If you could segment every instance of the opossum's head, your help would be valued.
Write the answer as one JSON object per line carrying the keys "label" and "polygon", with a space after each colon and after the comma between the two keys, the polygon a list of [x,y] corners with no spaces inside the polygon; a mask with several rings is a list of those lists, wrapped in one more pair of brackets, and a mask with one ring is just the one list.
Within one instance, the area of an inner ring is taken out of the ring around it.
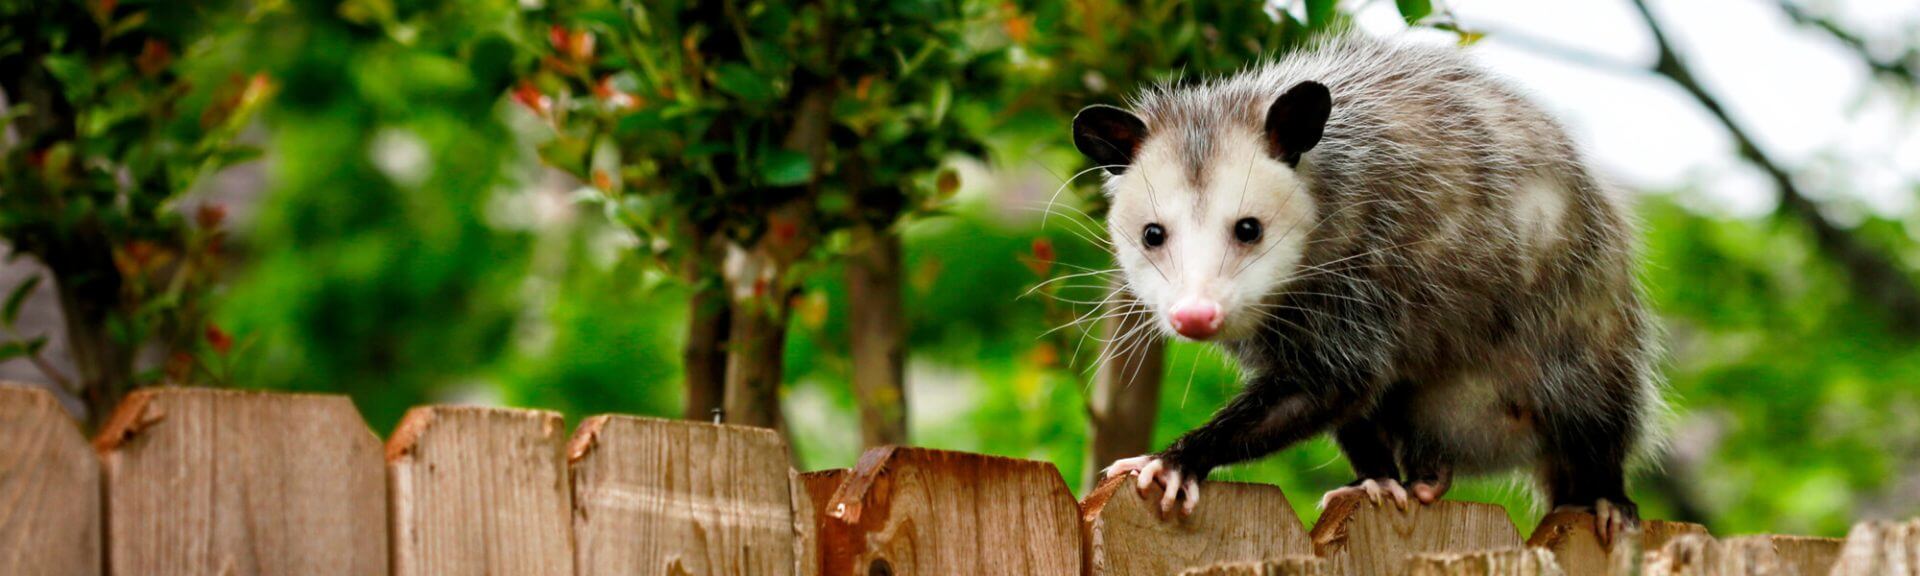
{"label": "opossum's head", "polygon": [[1145,119],[1109,105],[1084,108],[1073,121],[1075,147],[1107,171],[1106,191],[1111,201],[1107,224],[1112,246],[1132,294],[1159,317],[1158,324],[1168,331],[1194,340],[1245,338],[1271,313],[1267,299],[1284,283],[1301,272],[1303,256],[1317,206],[1296,170],[1303,155],[1319,142],[1330,111],[1330,94],[1320,83],[1300,82],[1260,110],[1240,114],[1194,103],[1185,110],[1148,110]]}

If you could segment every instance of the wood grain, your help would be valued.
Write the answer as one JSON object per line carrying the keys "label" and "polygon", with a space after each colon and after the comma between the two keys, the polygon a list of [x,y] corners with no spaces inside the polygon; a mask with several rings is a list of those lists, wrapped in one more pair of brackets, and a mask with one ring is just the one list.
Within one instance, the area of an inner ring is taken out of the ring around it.
{"label": "wood grain", "polygon": [[796,553],[795,496],[787,447],[777,432],[768,429],[620,416],[597,416],[582,423],[569,448],[574,483],[576,558],[582,576],[624,574],[710,575],[792,575],[800,566]]}
{"label": "wood grain", "polygon": [[801,574],[824,574],[825,567],[824,560],[830,549],[847,550],[852,545],[845,541],[846,531],[834,529],[826,524],[832,520],[826,508],[838,488],[852,473],[851,469],[841,468],[798,474],[796,480],[795,513],[801,524],[809,524],[803,536],[810,537],[809,550],[797,551],[802,567]]}
{"label": "wood grain", "polygon": [[1835,576],[1920,576],[1920,520],[1899,523],[1882,521],[1863,522],[1854,526],[1848,535],[1831,574]]}
{"label": "wood grain", "polygon": [[1446,500],[1427,505],[1412,505],[1403,511],[1392,505],[1376,506],[1363,495],[1356,494],[1334,499],[1329,504],[1311,533],[1316,553],[1333,561],[1342,573],[1357,576],[1396,576],[1403,573],[1408,556],[1414,554],[1477,552],[1520,548],[1522,543],[1505,510],[1496,505]]}
{"label": "wood grain", "polygon": [[1525,548],[1483,552],[1443,554],[1419,554],[1411,556],[1407,565],[1409,576],[1475,576],[1490,575],[1513,576],[1559,576],[1565,574],[1551,551],[1541,548]]}
{"label": "wood grain", "polygon": [[1603,546],[1594,531],[1595,519],[1591,513],[1572,511],[1555,511],[1544,517],[1527,542],[1527,546],[1550,550],[1564,572],[1570,576],[1628,575],[1638,570],[1644,551],[1659,549],[1676,536],[1684,534],[1709,535],[1706,528],[1698,524],[1652,520],[1643,521],[1636,537],[1617,542],[1610,546]]}
{"label": "wood grain", "polygon": [[1078,574],[1083,563],[1076,502],[1055,468],[1050,463],[918,448],[882,447],[865,452],[851,475],[840,485],[826,507],[830,519],[823,541],[846,543],[846,548],[829,547],[823,556],[824,574],[947,575],[951,574],[1038,575]]}
{"label": "wood grain", "polygon": [[77,426],[48,391],[29,385],[0,382],[0,502],[7,503],[0,515],[0,574],[31,576],[61,574],[94,575],[101,574],[100,480],[99,461]]}
{"label": "wood grain", "polygon": [[1335,576],[1339,574],[1331,563],[1325,559],[1311,556],[1291,556],[1283,558],[1251,562],[1232,562],[1216,564],[1204,567],[1190,568],[1179,573],[1182,576]]}
{"label": "wood grain", "polygon": [[1819,576],[1829,574],[1839,554],[1841,542],[1836,539],[1767,535],[1733,537],[1717,541],[1703,536],[1689,534],[1677,537],[1658,550],[1647,554],[1644,573],[1651,576],[1742,576],[1753,574],[1780,576]]}
{"label": "wood grain", "polygon": [[426,406],[410,410],[387,443],[387,466],[392,499],[393,571],[398,576],[417,575],[509,574],[569,576],[573,573],[570,531],[571,504],[565,462],[565,433],[562,418],[553,412],[460,406]]}
{"label": "wood grain", "polygon": [[279,394],[184,388],[148,388],[128,395],[95,439],[95,449],[101,454],[108,505],[106,528],[109,572],[121,575],[379,575],[388,573],[387,488],[379,443],[348,399],[343,396]]}
{"label": "wood grain", "polygon": [[1092,576],[1161,576],[1188,568],[1240,561],[1254,561],[1292,555],[1312,555],[1312,547],[1305,530],[1283,492],[1276,486],[1227,482],[1209,482],[1204,485],[1199,506],[1191,516],[1179,514],[1159,515],[1160,488],[1156,483],[1145,497],[1135,490],[1132,476],[1121,476],[1105,481],[1081,503],[1082,531],[1087,547],[1088,573]]}

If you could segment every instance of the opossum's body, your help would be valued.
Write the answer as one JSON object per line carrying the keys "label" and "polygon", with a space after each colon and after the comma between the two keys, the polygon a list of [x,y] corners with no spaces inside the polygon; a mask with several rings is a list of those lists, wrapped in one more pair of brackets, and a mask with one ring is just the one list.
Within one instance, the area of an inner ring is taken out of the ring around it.
{"label": "opossum's body", "polygon": [[1626,205],[1597,182],[1562,129],[1540,109],[1451,50],[1345,38],[1221,80],[1147,91],[1126,111],[1089,108],[1075,123],[1076,144],[1108,169],[1109,227],[1130,291],[1172,331],[1218,342],[1237,357],[1245,373],[1245,390],[1210,420],[1157,455],[1120,462],[1114,471],[1136,471],[1170,484],[1169,499],[1218,466],[1263,456],[1323,431],[1333,431],[1360,479],[1398,491],[1401,478],[1426,502],[1445,492],[1453,473],[1531,468],[1555,506],[1595,506],[1618,525],[1636,518],[1624,484],[1624,466],[1660,404],[1655,371],[1657,327],[1641,301],[1634,277],[1633,227]]}

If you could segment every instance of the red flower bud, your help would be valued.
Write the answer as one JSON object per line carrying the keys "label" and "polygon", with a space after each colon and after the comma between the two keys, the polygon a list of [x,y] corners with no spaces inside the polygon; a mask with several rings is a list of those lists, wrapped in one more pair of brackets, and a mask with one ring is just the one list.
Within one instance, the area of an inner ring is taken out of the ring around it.
{"label": "red flower bud", "polygon": [[551,99],[542,93],[530,82],[522,81],[512,94],[513,99],[538,115],[544,117],[548,115],[551,107]]}
{"label": "red flower bud", "polygon": [[206,326],[205,336],[209,344],[220,354],[226,354],[230,350],[233,343],[232,337],[214,324],[210,323]]}
{"label": "red flower bud", "polygon": [[788,219],[776,217],[771,217],[769,221],[770,232],[774,239],[776,244],[785,245],[793,241],[799,234],[799,229],[797,224]]}
{"label": "red flower bud", "polygon": [[137,68],[143,76],[152,77],[156,76],[172,62],[173,58],[171,51],[165,43],[154,39],[148,39],[144,45],[141,52],[137,57],[135,62]]}

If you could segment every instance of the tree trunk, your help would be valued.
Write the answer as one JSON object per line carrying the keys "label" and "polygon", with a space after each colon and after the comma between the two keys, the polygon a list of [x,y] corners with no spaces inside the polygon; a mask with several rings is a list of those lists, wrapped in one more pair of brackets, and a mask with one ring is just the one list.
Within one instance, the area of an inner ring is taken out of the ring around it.
{"label": "tree trunk", "polygon": [[1096,373],[1092,396],[1088,400],[1090,435],[1086,485],[1089,490],[1098,485],[1101,469],[1115,460],[1147,453],[1152,449],[1153,433],[1162,386],[1164,362],[1164,340],[1157,329],[1147,325],[1154,321],[1149,314],[1126,314],[1103,322],[1103,337],[1106,341]]}
{"label": "tree trunk", "polygon": [[860,411],[863,448],[887,445],[907,444],[907,400],[904,382],[906,325],[902,294],[902,250],[899,238],[883,229],[864,230],[870,239],[867,249],[850,257],[845,271],[848,286],[853,388]]}
{"label": "tree trunk", "polygon": [[771,428],[785,432],[779,396],[783,370],[783,356],[789,304],[787,294],[777,286],[778,271],[765,271],[761,266],[773,266],[771,257],[757,251],[746,257],[759,261],[744,267],[748,271],[740,277],[731,279],[733,295],[726,363],[724,418],[726,423]]}
{"label": "tree trunk", "polygon": [[133,386],[134,347],[116,340],[108,329],[111,308],[119,298],[117,276],[115,281],[74,282],[70,274],[56,274],[57,291],[65,324],[68,345],[78,376],[78,394],[86,405],[88,430],[92,430],[109,417],[122,398]]}
{"label": "tree trunk", "polygon": [[[714,263],[724,257],[723,250],[707,250],[688,264],[688,279],[693,288],[689,303],[687,339],[682,350],[686,397],[683,417],[690,420],[711,421],[723,406],[727,360],[725,349],[731,322],[731,306],[724,279],[719,274]],[[718,243],[707,241],[709,245]]]}

